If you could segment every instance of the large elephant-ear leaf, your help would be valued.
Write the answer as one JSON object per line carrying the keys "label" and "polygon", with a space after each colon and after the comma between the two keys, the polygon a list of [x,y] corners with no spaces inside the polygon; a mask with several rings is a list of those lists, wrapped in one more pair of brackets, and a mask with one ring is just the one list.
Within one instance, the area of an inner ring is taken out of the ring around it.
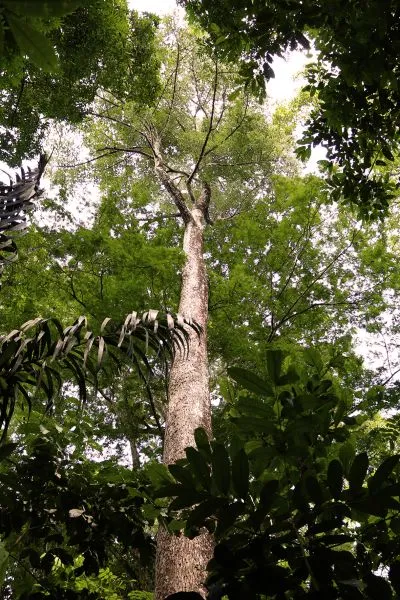
{"label": "large elephant-ear leaf", "polygon": [[7,173],[9,183],[0,182],[0,277],[6,265],[17,259],[17,247],[14,238],[15,235],[27,228],[28,224],[28,215],[34,205],[32,201],[40,196],[39,185],[40,179],[46,164],[46,157],[41,155],[37,169],[31,170],[29,167],[26,172],[22,167],[19,174],[17,173],[14,181]]}

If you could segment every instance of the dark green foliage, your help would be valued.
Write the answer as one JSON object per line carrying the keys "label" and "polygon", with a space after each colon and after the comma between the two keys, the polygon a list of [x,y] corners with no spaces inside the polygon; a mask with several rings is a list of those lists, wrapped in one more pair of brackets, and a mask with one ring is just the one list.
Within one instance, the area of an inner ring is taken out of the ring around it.
{"label": "dark green foliage", "polygon": [[92,5],[92,0],[2,0],[0,7],[1,12],[0,27],[0,52],[9,64],[19,55],[23,56],[27,55],[35,66],[46,71],[53,72],[57,70],[58,60],[52,44],[42,31],[43,27],[49,29],[59,26],[59,22],[56,19],[74,11],[80,6]]}
{"label": "dark green foliage", "polygon": [[[20,427],[18,433],[20,454],[17,461],[0,461],[0,534],[2,543],[10,553],[10,560],[32,575],[23,582],[16,582],[20,600],[46,597],[79,599],[89,597],[100,599],[102,594],[88,595],[86,590],[79,592],[69,588],[69,582],[83,575],[89,576],[98,574],[100,568],[106,565],[113,555],[113,547],[116,542],[121,551],[137,552],[137,557],[145,563],[153,557],[154,542],[145,529],[154,522],[144,517],[145,498],[140,490],[141,484],[135,471],[119,466],[114,460],[91,462],[73,445],[79,443],[79,433],[61,427],[49,419],[45,426],[37,424],[37,415],[30,422]],[[57,573],[68,567],[71,576],[62,578]],[[131,561],[131,577],[135,578],[135,565]]]}
{"label": "dark green foliage", "polygon": [[312,145],[322,144],[327,150],[328,161],[324,161],[333,200],[345,199],[358,207],[359,214],[364,218],[383,217],[394,194],[396,181],[391,175],[389,167],[399,152],[399,116],[400,96],[398,81],[400,72],[399,51],[400,43],[399,8],[397,2],[389,0],[347,1],[319,2],[315,0],[288,1],[274,0],[255,0],[250,3],[243,0],[181,0],[181,2],[208,32],[214,51],[232,61],[241,60],[241,75],[255,94],[265,97],[265,81],[274,76],[271,64],[275,55],[281,56],[287,49],[309,49],[312,41],[318,53],[318,61],[308,68],[306,90],[317,99],[297,151],[299,158],[309,159]]}
{"label": "dark green foliage", "polygon": [[[155,38],[156,18],[149,16],[139,17],[136,12],[129,13],[125,0],[96,0],[60,3],[52,0],[47,3],[32,2],[43,12],[48,4],[52,11],[46,18],[11,15],[11,19],[25,35],[18,37],[18,46],[6,38],[6,51],[0,57],[0,67],[3,73],[0,118],[0,125],[5,128],[0,145],[0,158],[9,164],[14,165],[25,159],[35,156],[42,149],[43,137],[51,118],[63,122],[76,123],[82,120],[98,93],[115,94],[120,100],[133,99],[140,103],[152,103],[159,86],[158,75],[159,63],[156,50]],[[57,3],[62,17],[53,17],[53,9]],[[73,6],[73,10],[64,10],[63,6]],[[30,47],[21,48],[22,40]],[[21,6],[26,3],[6,3]]]}
{"label": "dark green foliage", "polygon": [[[389,457],[376,469],[370,467],[366,452],[355,453],[353,440],[359,426],[356,418],[348,416],[348,409],[337,413],[346,392],[335,382],[319,375],[316,368],[295,369],[281,351],[270,351],[267,362],[271,392],[266,394],[263,386],[255,393],[252,382],[261,380],[243,369],[229,370],[242,387],[230,404],[231,436],[230,451],[213,441],[210,454],[202,454],[202,477],[188,478],[194,466],[192,462],[180,461],[180,468],[187,474],[168,489],[158,488],[157,497],[165,492],[176,497],[170,505],[170,518],[177,507],[184,509],[178,518],[185,519],[185,534],[193,538],[204,527],[215,533],[217,543],[207,579],[210,599],[226,597],[232,600],[243,598],[261,599],[302,598],[394,598],[399,586],[400,543],[398,539],[400,482],[397,456]],[[317,352],[306,351],[305,356],[307,363],[312,353],[314,364],[326,373],[327,369]],[[190,509],[188,501],[194,489],[196,508]],[[200,455],[200,449],[187,449],[188,456]],[[381,569],[388,569],[389,577],[378,575]],[[171,464],[170,473],[176,474]]]}

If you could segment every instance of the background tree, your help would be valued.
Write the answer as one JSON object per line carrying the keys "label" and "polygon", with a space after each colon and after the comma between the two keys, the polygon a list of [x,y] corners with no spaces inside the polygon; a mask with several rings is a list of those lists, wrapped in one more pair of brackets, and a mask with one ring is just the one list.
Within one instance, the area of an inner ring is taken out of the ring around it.
{"label": "background tree", "polygon": [[53,119],[69,123],[79,123],[89,109],[96,95],[105,89],[124,97],[151,103],[158,90],[158,56],[153,42],[157,18],[150,16],[139,17],[137,13],[129,11],[125,0],[95,0],[88,2],[4,2],[3,13],[7,27],[4,51],[0,57],[2,73],[2,98],[0,116],[2,131],[0,149],[0,159],[13,166],[41,152],[44,134]]}

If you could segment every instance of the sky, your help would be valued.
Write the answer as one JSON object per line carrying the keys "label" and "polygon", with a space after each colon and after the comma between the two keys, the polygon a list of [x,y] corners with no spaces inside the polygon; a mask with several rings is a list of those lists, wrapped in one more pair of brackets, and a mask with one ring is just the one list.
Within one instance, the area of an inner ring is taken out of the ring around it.
{"label": "sky", "polygon": [[128,0],[129,7],[136,10],[141,11],[145,11],[155,13],[163,16],[164,15],[172,13],[177,7],[175,0]]}

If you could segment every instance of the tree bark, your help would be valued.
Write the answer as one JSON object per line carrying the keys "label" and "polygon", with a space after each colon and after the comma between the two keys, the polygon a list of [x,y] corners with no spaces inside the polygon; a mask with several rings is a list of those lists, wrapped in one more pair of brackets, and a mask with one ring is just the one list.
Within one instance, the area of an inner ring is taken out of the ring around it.
{"label": "tree bark", "polygon": [[[189,349],[187,354],[177,352],[171,369],[169,385],[169,401],[167,411],[163,461],[168,465],[185,455],[185,447],[194,445],[194,430],[198,427],[203,427],[211,438],[211,413],[207,348],[208,284],[203,252],[203,235],[207,213],[210,189],[205,185],[203,193],[190,213],[190,217],[185,224],[184,240],[183,244],[186,260],[183,271],[179,312],[186,317],[190,317],[202,326],[202,332],[199,337],[193,330],[189,331]],[[170,536],[165,529],[160,528],[157,539],[156,576],[155,600],[162,600],[170,594],[182,591],[195,591],[205,596],[205,589],[202,584],[206,576],[206,565],[212,556],[213,546],[212,536],[206,532],[192,540],[184,537]]]}

